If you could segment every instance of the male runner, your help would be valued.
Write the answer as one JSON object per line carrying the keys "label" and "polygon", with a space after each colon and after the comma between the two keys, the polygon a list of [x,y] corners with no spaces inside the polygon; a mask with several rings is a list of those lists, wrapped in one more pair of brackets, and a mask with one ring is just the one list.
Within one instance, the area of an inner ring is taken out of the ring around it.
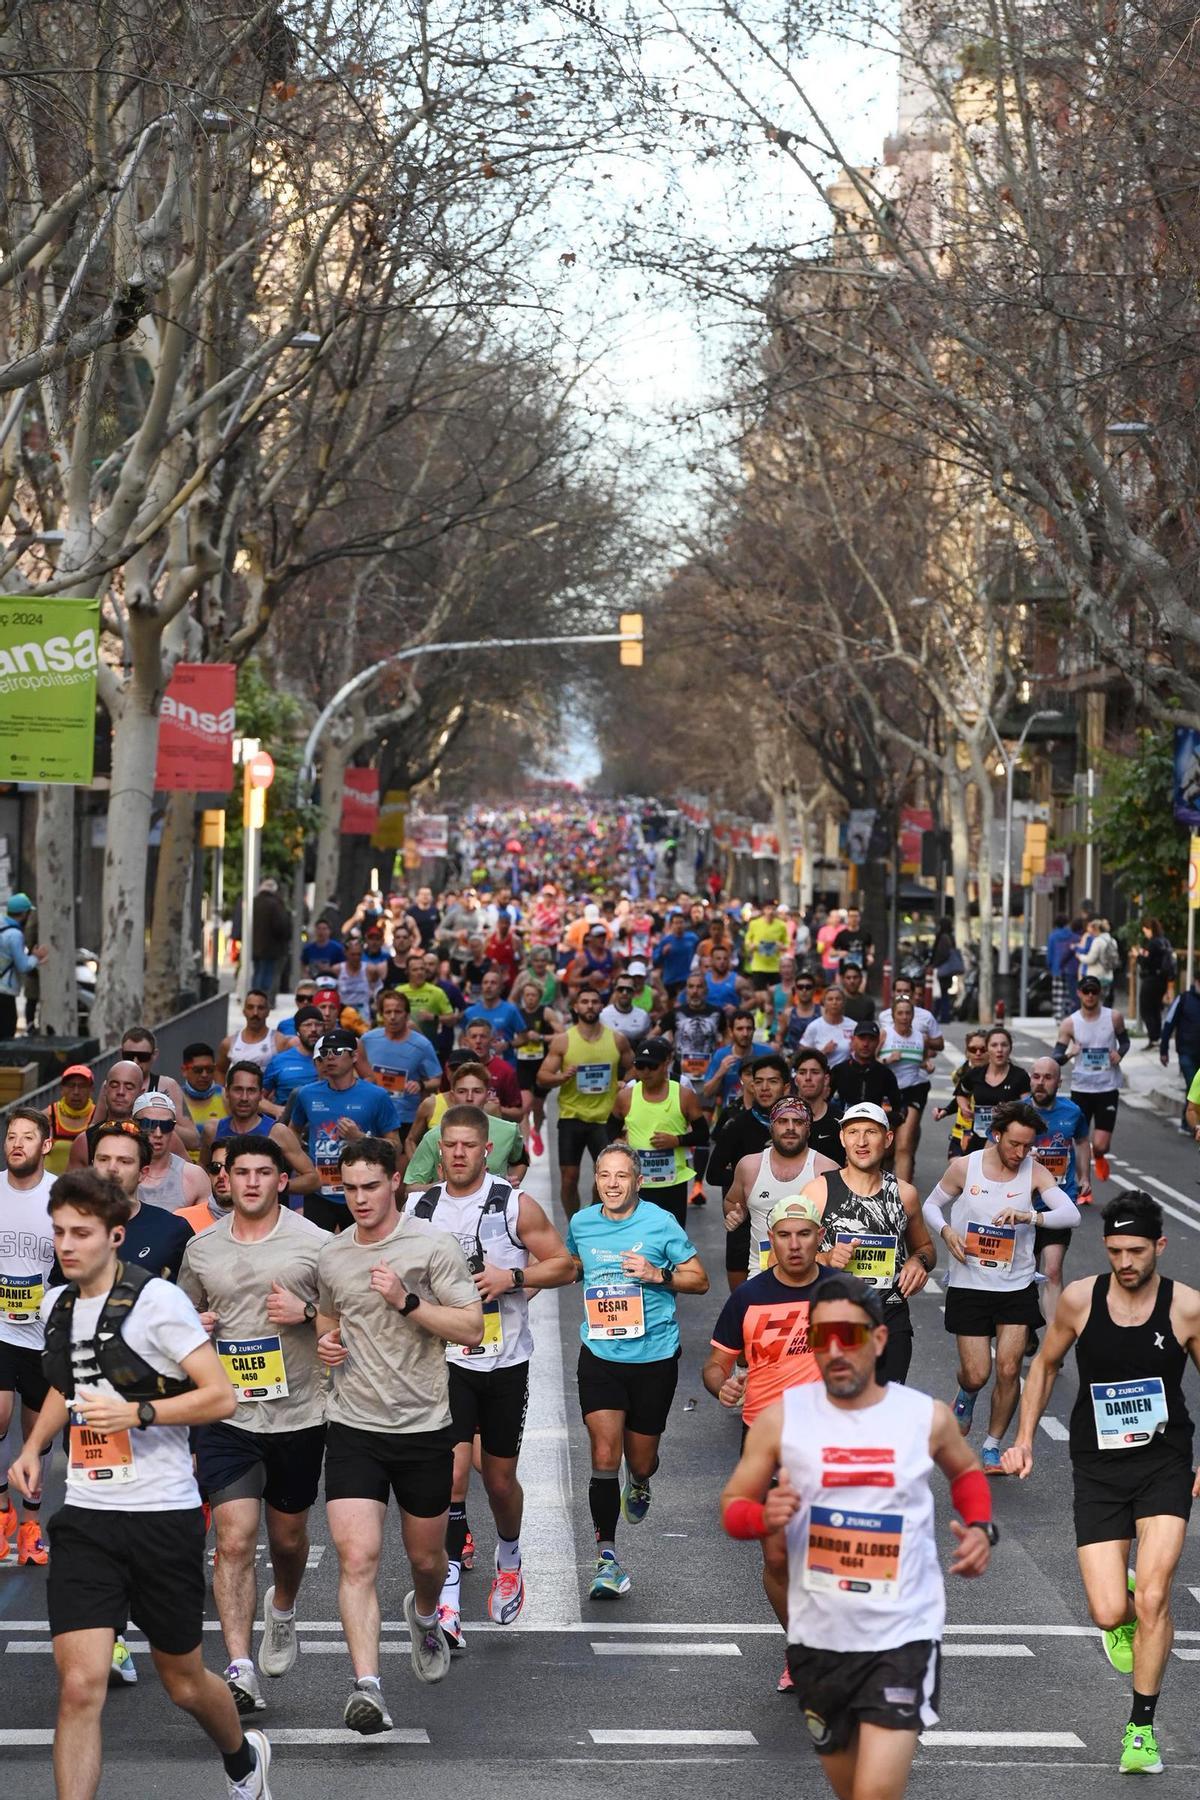
{"label": "male runner", "polygon": [[[981,1460],[986,1474],[1001,1474],[1000,1442],[1013,1416],[1019,1395],[1020,1370],[1029,1331],[1042,1323],[1034,1271],[1035,1218],[1052,1230],[1078,1225],[1079,1211],[1030,1152],[1043,1127],[1041,1117],[1030,1104],[1018,1101],[998,1106],[991,1120],[991,1141],[986,1148],[954,1159],[924,1203],[924,1216],[931,1232],[945,1241],[950,1254],[946,1288],[945,1329],[957,1337],[959,1389],[952,1408],[964,1437],[970,1431],[976,1399],[993,1371],[992,1339],[995,1343],[994,1376],[989,1425]],[[949,1224],[941,1208],[951,1206]]]}
{"label": "male runner", "polygon": [[[770,1111],[790,1087],[790,1070],[783,1055],[769,1050],[756,1056],[743,1083],[743,1095],[736,1098],[716,1120],[707,1177],[725,1195],[729,1190],[742,1157],[761,1150],[770,1139]],[[745,1279],[750,1257],[750,1222],[748,1214],[742,1223],[726,1230],[725,1267],[730,1291]]]}
{"label": "male runner", "polygon": [[777,916],[777,901],[771,896],[762,901],[760,912],[747,925],[743,938],[743,952],[745,969],[757,992],[769,990],[778,978],[782,955],[788,947],[789,940],[787,924]]}
{"label": "male runner", "polygon": [[847,1272],[865,1281],[879,1296],[889,1335],[877,1380],[905,1383],[913,1354],[913,1329],[908,1300],[924,1288],[937,1259],[916,1189],[884,1167],[894,1136],[889,1120],[880,1107],[865,1103],[849,1108],[841,1121],[845,1165],[816,1178],[803,1192],[820,1207],[824,1233],[819,1260],[833,1270]]}
{"label": "male runner", "polygon": [[243,1005],[244,1024],[237,1032],[226,1035],[218,1047],[216,1061],[217,1071],[223,1081],[227,1081],[233,1065],[239,1062],[253,1062],[262,1070],[286,1042],[278,1031],[268,1026],[270,999],[262,989],[252,988],[247,992]]}
{"label": "male runner", "polygon": [[414,1028],[432,1042],[441,1026],[454,1024],[454,1010],[449,999],[441,987],[428,978],[423,951],[419,948],[413,950],[405,959],[408,980],[393,990],[402,994],[409,1002],[410,1014]]}
{"label": "male runner", "polygon": [[[1106,1656],[1117,1670],[1132,1675],[1133,1697],[1119,1764],[1122,1772],[1157,1774],[1164,1768],[1155,1733],[1155,1710],[1173,1639],[1170,1597],[1200,1476],[1192,1477],[1192,1425],[1181,1390],[1187,1358],[1200,1367],[1200,1292],[1157,1272],[1166,1243],[1161,1207],[1145,1191],[1128,1189],[1103,1207],[1102,1222],[1110,1273],[1074,1281],[1064,1290],[1042,1349],[1027,1373],[1016,1440],[1004,1456],[1005,1471],[1025,1479],[1034,1468],[1033,1439],[1067,1351],[1075,1344],[1079,1387],[1069,1426],[1078,1558],[1091,1618],[1101,1629]],[[1137,1538],[1136,1584],[1128,1569],[1130,1548]]]}
{"label": "male runner", "polygon": [[[456,1067],[451,1074],[447,1111],[452,1107],[467,1106],[480,1109],[488,1119],[487,1169],[518,1187],[528,1171],[529,1156],[518,1125],[512,1121],[495,1116],[488,1110],[489,1074],[482,1064],[469,1061]],[[405,1167],[402,1193],[425,1188],[441,1179],[440,1146],[444,1112],[441,1120],[423,1135]]]}
{"label": "male runner", "polygon": [[[1047,1056],[1034,1061],[1030,1069],[1032,1101],[1043,1122],[1043,1129],[1035,1142],[1033,1154],[1077,1207],[1091,1202],[1090,1145],[1087,1120],[1073,1101],[1059,1094],[1061,1071],[1055,1058]],[[1063,1287],[1063,1267],[1071,1236],[1070,1230],[1051,1231],[1039,1224],[1035,1237],[1035,1256],[1045,1276],[1043,1287],[1043,1309],[1047,1323],[1052,1322]]]}
{"label": "male runner", "polygon": [[[711,1006],[707,998],[706,978],[702,970],[693,970],[687,977],[683,995],[662,1018],[662,1036],[674,1045],[676,1073],[682,1087],[697,1093],[708,1117],[715,1111],[715,1105],[701,1093],[702,1085],[724,1033],[726,1021],[722,1010]],[[701,1147],[693,1156],[694,1181],[689,1198],[691,1204],[705,1205],[704,1181],[708,1159],[707,1148]]]}
{"label": "male runner", "polygon": [[181,1087],[188,1114],[197,1130],[198,1140],[196,1150],[189,1153],[193,1162],[199,1159],[199,1136],[208,1123],[226,1116],[224,1089],[215,1079],[215,1051],[211,1045],[197,1041],[185,1047],[180,1061],[183,1075]]}
{"label": "male runner", "polygon": [[261,1732],[244,1733],[228,1688],[203,1665],[204,1522],[189,1449],[189,1429],[229,1416],[235,1404],[228,1380],[189,1301],[168,1282],[144,1274],[121,1257],[131,1202],[118,1186],[92,1171],[69,1171],[55,1181],[49,1202],[55,1248],[67,1285],[50,1290],[41,1304],[48,1396],[10,1478],[28,1500],[41,1496],[42,1456],[70,1424],[66,1502],[50,1521],[49,1619],[60,1686],[53,1758],[58,1800],[93,1800],[101,1779],[101,1718],[117,1635],[130,1617],[150,1640],[157,1670],[170,1699],[194,1717],[222,1754],[230,1800],[269,1800],[270,1747]]}
{"label": "male runner", "polygon": [[268,1677],[280,1677],[294,1665],[298,1651],[294,1609],[308,1554],[307,1515],[318,1494],[324,1446],[324,1373],[316,1354],[317,1260],[326,1234],[284,1204],[288,1167],[282,1148],[270,1138],[259,1135],[226,1139],[232,1213],[192,1241],[184,1255],[178,1284],[197,1308],[236,1395],[234,1416],[202,1427],[196,1441],[197,1479],[212,1512],[217,1544],[212,1586],[227,1652],[225,1678],[240,1714],[253,1714],[266,1706],[253,1663],[251,1637],[257,1609],[255,1558],[260,1523],[264,1521],[274,1583],[264,1595],[259,1667]]}
{"label": "male runner", "polygon": [[831,1074],[828,1062],[821,1051],[810,1047],[801,1049],[795,1060],[794,1076],[795,1090],[808,1106],[811,1114],[809,1141],[814,1148],[840,1166],[845,1162],[840,1133],[840,1116],[830,1104]]}
{"label": "male runner", "polygon": [[985,1572],[997,1536],[986,1482],[944,1403],[894,1383],[881,1387],[875,1371],[887,1344],[878,1293],[844,1273],[823,1282],[810,1303],[808,1336],[821,1381],[791,1387],[755,1421],[720,1503],[725,1530],[739,1540],[785,1535],[788,1572],[788,1664],[812,1742],[838,1800],[902,1800],[921,1730],[937,1723],[945,1604],[929,1478],[935,1463],[946,1475],[960,1520],[950,1520],[956,1544],[949,1571],[970,1579]]}
{"label": "male runner", "polygon": [[691,1169],[686,1152],[709,1142],[709,1126],[697,1094],[670,1077],[671,1049],[663,1038],[647,1038],[639,1045],[633,1060],[634,1081],[618,1090],[612,1108],[613,1119],[624,1123],[624,1136],[638,1155],[642,1173],[640,1188],[642,1198],[666,1209],[685,1230]]}
{"label": "male runner", "polygon": [[[740,1159],[723,1202],[726,1230],[733,1234],[748,1219],[747,1257],[738,1281],[770,1269],[769,1215],[782,1198],[799,1194],[824,1171],[835,1167],[831,1160],[812,1150],[809,1142],[810,1110],[800,1098],[786,1095],[777,1101],[769,1113],[769,1141],[762,1150],[753,1152]],[[731,1290],[739,1284],[730,1279]]]}
{"label": "male runner", "polygon": [[84,1063],[75,1063],[66,1068],[61,1076],[61,1091],[59,1099],[51,1103],[46,1113],[51,1129],[51,1141],[46,1157],[46,1168],[52,1176],[64,1172],[74,1140],[85,1132],[96,1114],[93,1071]]}
{"label": "male runner", "polygon": [[[659,1466],[658,1448],[676,1390],[680,1349],[675,1297],[681,1293],[705,1294],[710,1284],[694,1246],[671,1215],[640,1197],[641,1166],[637,1153],[627,1144],[615,1143],[602,1150],[595,1164],[599,1201],[571,1218],[566,1242],[585,1294],[577,1384],[581,1411],[589,1436],[592,1460],[589,1505],[598,1548],[590,1599],[611,1601],[628,1592],[632,1581],[616,1557],[615,1534],[620,1513],[631,1523],[644,1521],[651,1503],[650,1481]],[[627,1472],[623,1490],[618,1479],[623,1453]]]}
{"label": "male runner", "polygon": [[142,1092],[134,1101],[132,1115],[140,1130],[146,1135],[151,1151],[150,1161],[143,1170],[139,1187],[140,1199],[170,1212],[176,1212],[207,1198],[210,1190],[207,1174],[187,1157],[178,1155],[169,1148],[177,1123],[174,1105],[166,1091]]}
{"label": "male runner", "polygon": [[[185,1105],[182,1089],[173,1077],[159,1073],[156,1068],[158,1046],[154,1032],[144,1025],[133,1025],[123,1033],[121,1041],[121,1057],[137,1064],[142,1077],[142,1091],[166,1093],[174,1105],[177,1122],[176,1130],[180,1143],[172,1147],[186,1152],[190,1157],[199,1147],[199,1133]],[[108,1115],[106,1092],[102,1093],[96,1116],[96,1123]]]}
{"label": "male runner", "polygon": [[733,1098],[740,1085],[742,1065],[753,1055],[756,1019],[753,1010],[739,1008],[727,1014],[730,1036],[729,1042],[715,1050],[700,1080],[699,1091],[705,1107],[711,1109],[723,1107]]}
{"label": "male runner", "polygon": [[526,1593],[519,1539],[524,1498],[516,1470],[528,1401],[529,1361],[533,1351],[528,1293],[573,1283],[576,1269],[558,1232],[533,1197],[486,1173],[486,1158],[493,1121],[477,1106],[456,1104],[446,1112],[441,1127],[441,1159],[446,1179],[409,1205],[405,1217],[423,1220],[453,1236],[461,1246],[483,1305],[484,1331],[480,1345],[447,1344],[454,1453],[454,1475],[447,1540],[448,1571],[437,1614],[452,1653],[465,1648],[460,1615],[462,1562],[467,1533],[466,1505],[475,1436],[479,1436],[482,1477],[497,1529],[496,1572],[488,1597],[488,1613],[494,1624],[511,1625],[522,1610]]}
{"label": "male runner", "polygon": [[[102,1126],[109,1122],[132,1122],[133,1103],[143,1091],[145,1085],[143,1068],[133,1059],[122,1059],[112,1065],[103,1083],[93,1118],[84,1131],[74,1137],[67,1160],[67,1168],[86,1167],[91,1160]],[[182,1155],[186,1154],[186,1145],[176,1132],[171,1138],[169,1146],[172,1152]]]}
{"label": "male runner", "polygon": [[849,1057],[831,1068],[830,1093],[834,1104],[846,1108],[872,1102],[885,1112],[893,1129],[899,1124],[905,1109],[895,1073],[880,1061],[881,1028],[873,1018],[853,1023]]}
{"label": "male runner", "polygon": [[431,1041],[411,1026],[407,998],[396,990],[383,993],[379,1007],[380,1025],[368,1031],[358,1042],[355,1065],[356,1073],[365,1080],[373,1081],[391,1095],[402,1144],[414,1119],[423,1095],[436,1091],[441,1080],[442,1068]]}
{"label": "male runner", "polygon": [[229,1138],[212,1147],[209,1157],[208,1170],[210,1193],[208,1200],[202,1204],[183,1209],[175,1216],[187,1223],[195,1234],[208,1230],[211,1225],[228,1217],[233,1202],[227,1166]]}
{"label": "male runner", "polygon": [[306,1004],[298,1006],[294,1020],[294,1041],[273,1056],[262,1072],[263,1095],[285,1119],[287,1107],[293,1093],[318,1078],[313,1055],[315,1044],[325,1028],[324,1016],[316,1006]]}
{"label": "male runner", "polygon": [[464,1028],[477,1018],[486,1020],[492,1026],[492,1038],[496,1053],[503,1056],[515,1073],[515,1040],[525,1028],[519,1009],[503,993],[504,979],[499,970],[490,968],[482,979],[480,1000],[467,1007],[463,1017]]}
{"label": "male runner", "polygon": [[561,1203],[568,1219],[578,1211],[580,1205],[579,1182],[583,1153],[588,1152],[595,1163],[608,1140],[607,1124],[620,1083],[633,1065],[633,1052],[623,1035],[600,1024],[601,996],[585,986],[578,993],[574,1009],[575,1024],[554,1037],[536,1078],[541,1086],[560,1088],[557,1129]]}
{"label": "male runner", "polygon": [[205,1125],[200,1155],[201,1165],[206,1167],[213,1145],[234,1136],[261,1135],[277,1143],[289,1162],[291,1193],[307,1196],[306,1206],[315,1195],[319,1179],[313,1159],[306,1153],[296,1132],[292,1126],[264,1111],[262,1107],[264,1071],[254,1062],[238,1062],[229,1068],[226,1084],[227,1116]]}
{"label": "male runner", "polygon": [[[495,1091],[500,1117],[516,1122],[521,1119],[524,1109],[524,1098],[515,1069],[507,1059],[492,1052],[492,1025],[487,1018],[477,1017],[464,1026],[462,1034],[462,1050],[473,1060],[483,1064],[488,1069],[491,1088]],[[429,1103],[428,1099],[421,1103],[414,1126],[414,1131]],[[537,1080],[541,1080],[540,1065]]]}
{"label": "male runner", "polygon": [[309,1193],[304,1202],[305,1216],[328,1231],[338,1231],[348,1222],[340,1169],[340,1153],[346,1143],[365,1136],[385,1138],[400,1155],[399,1135],[392,1098],[372,1083],[359,1079],[354,1070],[358,1037],[346,1027],[336,1027],[320,1036],[313,1052],[320,1079],[296,1092],[291,1103],[292,1117],[298,1131],[307,1135],[309,1157],[315,1166],[318,1191]]}
{"label": "male runner", "polygon": [[438,1682],[449,1671],[450,1648],[436,1616],[447,1569],[446,1538],[453,1477],[453,1435],[445,1345],[481,1345],[484,1333],[483,1307],[461,1250],[452,1237],[399,1214],[395,1144],[389,1139],[359,1136],[340,1151],[340,1178],[348,1227],[322,1247],[318,1265],[318,1354],[333,1374],[327,1404],[325,1487],[328,1524],[339,1559],[339,1609],[355,1675],[343,1718],[349,1729],[369,1736],[392,1728],[380,1684],[380,1610],[377,1581],[389,1493],[395,1498],[415,1587],[404,1598],[414,1672],[421,1681]]}
{"label": "male runner", "polygon": [[[8,1558],[15,1538],[18,1564],[46,1564],[49,1553],[41,1532],[38,1501],[26,1502],[19,1516],[9,1497],[7,1436],[12,1424],[16,1398],[20,1396],[23,1437],[28,1438],[49,1389],[40,1361],[44,1340],[40,1309],[54,1264],[54,1246],[46,1207],[53,1181],[44,1168],[51,1141],[51,1126],[45,1115],[32,1108],[18,1105],[7,1114],[4,1139],[4,1171],[0,1178],[0,1562]],[[44,1486],[44,1471],[37,1488]]]}
{"label": "male runner", "polygon": [[1096,1180],[1107,1181],[1110,1175],[1108,1152],[1117,1117],[1122,1079],[1119,1066],[1131,1045],[1123,1014],[1119,1010],[1101,1005],[1101,983],[1094,974],[1084,973],[1078,982],[1079,1007],[1061,1023],[1053,1055],[1060,1065],[1073,1060],[1071,1097],[1092,1127],[1093,1167]]}
{"label": "male runner", "polygon": [[115,1181],[130,1202],[131,1209],[125,1222],[122,1260],[172,1282],[176,1281],[186,1247],[194,1233],[182,1216],[139,1200],[140,1178],[152,1155],[148,1140],[133,1121],[108,1120],[99,1126],[92,1166],[96,1173],[111,1181]]}
{"label": "male runner", "polygon": [[[771,1264],[745,1282],[726,1300],[715,1328],[710,1355],[702,1371],[703,1384],[727,1409],[742,1408],[742,1443],[755,1418],[791,1386],[820,1379],[808,1345],[809,1308],[820,1283],[832,1277],[816,1261],[821,1239],[819,1212],[813,1202],[793,1193],[776,1200],[767,1216]],[[781,1536],[763,1538],[763,1589],[782,1627],[787,1631],[787,1556]],[[792,1691],[791,1672],[785,1667],[777,1691]]]}

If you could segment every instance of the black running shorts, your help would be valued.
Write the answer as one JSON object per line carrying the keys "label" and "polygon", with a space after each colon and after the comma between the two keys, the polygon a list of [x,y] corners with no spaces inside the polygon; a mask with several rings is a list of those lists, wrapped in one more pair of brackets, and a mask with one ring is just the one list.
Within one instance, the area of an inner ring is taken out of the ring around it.
{"label": "black running shorts", "polygon": [[327,1503],[342,1499],[370,1499],[386,1505],[390,1492],[400,1509],[416,1517],[436,1517],[450,1508],[453,1471],[453,1431],[449,1425],[439,1430],[403,1433],[375,1432],[330,1420],[326,1428],[325,1495]]}
{"label": "black running shorts", "polygon": [[660,1436],[665,1429],[678,1381],[679,1351],[669,1358],[643,1362],[621,1361],[599,1357],[585,1344],[581,1344],[577,1375],[581,1413],[585,1419],[591,1412],[614,1411],[625,1414],[626,1429],[641,1435]]}
{"label": "black running shorts", "polygon": [[449,1364],[449,1396],[454,1443],[470,1443],[478,1432],[482,1450],[492,1457],[515,1459],[519,1455],[527,1411],[529,1363],[525,1362],[518,1365],[492,1370],[473,1369],[456,1363]]}
{"label": "black running shorts", "polygon": [[18,1394],[23,1405],[36,1412],[40,1410],[49,1391],[49,1384],[43,1372],[41,1352],[35,1348],[16,1345],[0,1340],[0,1391]]}
{"label": "black running shorts", "polygon": [[787,1660],[801,1710],[817,1753],[826,1756],[846,1749],[857,1727],[864,1723],[900,1731],[918,1732],[937,1724],[940,1689],[940,1644],[925,1639],[871,1652],[837,1652],[788,1643]]}
{"label": "black running shorts", "polygon": [[1026,1325],[1039,1330],[1044,1323],[1039,1302],[1037,1283],[1032,1283],[1021,1289],[981,1289],[948,1287],[946,1291],[945,1330],[957,1336],[984,1338],[993,1338],[999,1325]]}
{"label": "black running shorts", "polygon": [[168,1655],[185,1656],[202,1645],[205,1596],[205,1520],[201,1507],[157,1512],[85,1508],[68,1503],[49,1519],[48,1613],[52,1637],[87,1629],[109,1629],[120,1635],[130,1621],[146,1635],[152,1648]]}
{"label": "black running shorts", "polygon": [[1070,1098],[1077,1106],[1093,1129],[1111,1133],[1115,1128],[1119,1106],[1119,1090],[1115,1088],[1101,1092],[1081,1093],[1072,1091]]}
{"label": "black running shorts", "polygon": [[742,1223],[726,1233],[725,1252],[725,1269],[730,1272],[740,1272],[745,1275],[748,1269],[751,1235],[750,1220],[748,1216]]}
{"label": "black running shorts", "polygon": [[264,1501],[277,1512],[291,1514],[305,1512],[314,1504],[319,1490],[326,1429],[325,1424],[277,1433],[256,1433],[221,1421],[199,1428],[195,1446],[197,1479],[203,1495],[213,1507],[244,1497]]}
{"label": "black running shorts", "polygon": [[1192,1461],[1158,1444],[1143,1449],[1095,1453],[1072,1459],[1076,1545],[1133,1540],[1138,1520],[1164,1514],[1188,1520],[1192,1507]]}
{"label": "black running shorts", "polygon": [[560,1116],[557,1123],[557,1149],[560,1168],[579,1168],[586,1150],[594,1161],[610,1142],[607,1123]]}

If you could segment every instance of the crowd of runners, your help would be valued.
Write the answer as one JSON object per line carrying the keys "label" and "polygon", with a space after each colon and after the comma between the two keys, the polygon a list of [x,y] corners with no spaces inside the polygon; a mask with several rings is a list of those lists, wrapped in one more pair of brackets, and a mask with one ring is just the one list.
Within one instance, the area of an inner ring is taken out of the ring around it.
{"label": "crowd of runners", "polygon": [[[969,1030],[948,1107],[929,1106],[944,1031],[910,981],[881,992],[873,945],[852,908],[812,958],[813,926],[775,903],[677,887],[673,843],[651,810],[584,813],[565,804],[471,815],[458,841],[459,888],[374,895],[313,931],[289,1016],[271,1025],[272,995],[251,991],[236,1030],[160,1070],[153,1030],[134,1023],[102,1081],[75,1064],[50,1108],[9,1110],[0,1202],[0,1558],[42,1566],[60,1689],[54,1760],[59,1800],[89,1800],[99,1787],[105,1691],[138,1681],[125,1628],[144,1634],[165,1689],[215,1743],[234,1800],[269,1797],[271,1744],[257,1721],[296,1659],[311,1507],[323,1496],[351,1673],[342,1716],[351,1733],[386,1733],[379,1586],[388,1504],[395,1501],[412,1583],[404,1602],[415,1678],[437,1683],[465,1648],[462,1583],[477,1561],[470,1511],[487,1504],[496,1537],[485,1610],[494,1627],[514,1627],[540,1572],[523,1564],[520,1460],[541,1289],[566,1288],[579,1321],[578,1400],[591,1451],[589,1600],[618,1603],[636,1580],[636,1528],[650,1513],[680,1368],[679,1307],[696,1308],[713,1283],[688,1229],[698,1207],[722,1208],[726,1270],[701,1379],[714,1404],[742,1417],[742,1453],[719,1501],[726,1532],[761,1543],[763,1584],[787,1649],[779,1689],[795,1693],[831,1787],[842,1800],[889,1800],[904,1793],[920,1731],[936,1721],[945,1594],[930,1484],[935,1464],[950,1484],[954,1577],[982,1577],[997,1542],[990,1478],[1030,1476],[1037,1424],[1072,1346],[1080,1385],[1069,1429],[1079,1570],[1107,1656],[1132,1682],[1119,1768],[1160,1770],[1155,1708],[1171,1644],[1170,1594],[1196,1486],[1182,1373],[1200,1344],[1200,1294],[1162,1273],[1163,1212],[1147,1193],[1113,1189],[1108,1161],[1128,1034],[1086,977],[1051,1055],[1020,1069],[1004,1028]],[[943,1401],[908,1388],[917,1297],[937,1269],[957,1365]],[[1065,1283],[1063,1262],[1095,1185],[1111,1184],[1100,1214],[1109,1273]],[[926,1195],[913,1184],[919,1134],[949,1120],[944,1173]],[[521,1186],[555,1130],[559,1187],[548,1209]],[[207,1545],[225,1670],[203,1666]],[[66,1450],[66,1501],[46,1520],[41,1507],[59,1445]],[[979,1454],[970,1443],[978,1400],[991,1388]],[[254,1553],[262,1532],[270,1574],[260,1594]]]}

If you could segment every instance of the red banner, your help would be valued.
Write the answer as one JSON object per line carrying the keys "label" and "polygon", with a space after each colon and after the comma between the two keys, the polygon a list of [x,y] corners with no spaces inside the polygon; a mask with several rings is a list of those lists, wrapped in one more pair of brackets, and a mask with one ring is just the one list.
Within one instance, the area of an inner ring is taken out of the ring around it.
{"label": "red banner", "polygon": [[908,873],[920,873],[922,858],[922,839],[925,832],[933,829],[933,818],[930,810],[906,806],[900,808],[900,833],[899,840],[901,869]]}
{"label": "red banner", "polygon": [[373,835],[379,820],[379,773],[375,769],[351,767],[345,771],[340,830],[343,835]]}
{"label": "red banner", "polygon": [[235,727],[235,665],[229,664],[177,663],[162,700],[155,789],[227,794],[234,786],[233,743]]}

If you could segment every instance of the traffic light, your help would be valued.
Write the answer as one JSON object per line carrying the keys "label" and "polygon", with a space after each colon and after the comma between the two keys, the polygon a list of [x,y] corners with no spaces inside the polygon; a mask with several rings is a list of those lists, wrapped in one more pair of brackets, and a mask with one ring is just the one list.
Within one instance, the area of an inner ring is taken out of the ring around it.
{"label": "traffic light", "polygon": [[619,659],[622,666],[643,666],[643,616],[640,612],[620,614],[619,629],[622,639],[619,652]]}

